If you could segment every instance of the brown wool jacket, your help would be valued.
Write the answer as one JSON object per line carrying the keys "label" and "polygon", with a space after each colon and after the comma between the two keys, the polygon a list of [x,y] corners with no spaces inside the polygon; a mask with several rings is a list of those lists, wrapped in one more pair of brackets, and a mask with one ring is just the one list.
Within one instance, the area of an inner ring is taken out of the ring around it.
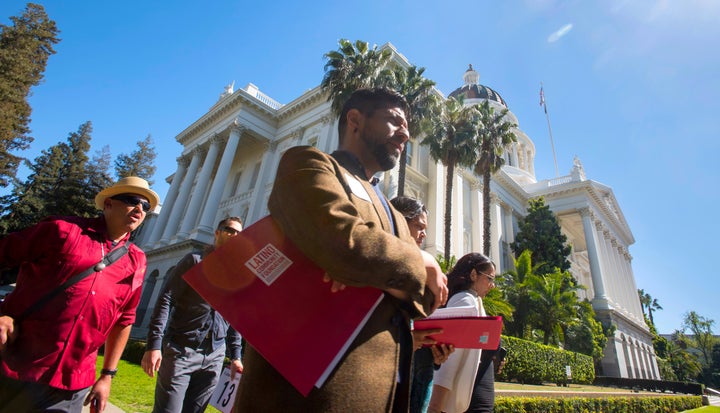
{"label": "brown wool jacket", "polygon": [[[410,370],[400,372],[405,378],[402,386],[396,386],[400,361],[400,339],[410,340],[409,318],[424,317],[428,312],[434,296],[425,289],[426,274],[422,258],[402,216],[390,206],[399,236],[395,236],[384,208],[357,161],[348,153],[336,152],[331,156],[311,147],[294,147],[286,152],[280,162],[274,186],[268,202],[270,213],[286,234],[305,254],[326,271],[335,280],[349,286],[368,286],[384,289],[392,288],[406,292],[412,299],[403,301],[386,294],[341,361],[320,389],[314,388],[306,399],[298,392],[249,345],[245,355],[244,370],[236,401],[235,412],[391,412],[396,396],[402,411],[407,411]],[[304,345],[299,336],[297,342],[287,344],[287,351],[293,351],[293,347]]]}

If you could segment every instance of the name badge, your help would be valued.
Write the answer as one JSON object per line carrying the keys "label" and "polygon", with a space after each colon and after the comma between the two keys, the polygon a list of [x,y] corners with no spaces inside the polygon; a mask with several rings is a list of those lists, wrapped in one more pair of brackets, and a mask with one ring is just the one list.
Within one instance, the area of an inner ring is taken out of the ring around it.
{"label": "name badge", "polygon": [[368,202],[372,202],[371,198],[363,186],[362,183],[352,176],[346,173],[345,174],[345,178],[350,188],[352,193],[359,198],[364,200]]}

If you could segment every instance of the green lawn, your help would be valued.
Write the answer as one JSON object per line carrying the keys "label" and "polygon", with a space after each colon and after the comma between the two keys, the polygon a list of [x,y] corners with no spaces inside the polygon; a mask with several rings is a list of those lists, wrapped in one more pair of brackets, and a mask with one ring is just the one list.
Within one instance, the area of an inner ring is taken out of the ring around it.
{"label": "green lawn", "polygon": [[696,409],[688,410],[681,413],[720,413],[720,407],[714,406],[706,406]]}
{"label": "green lawn", "polygon": [[[110,396],[110,402],[114,404],[123,410],[128,413],[150,413],[152,410],[154,397],[155,379],[148,377],[139,365],[122,360],[120,360],[118,367],[118,375],[113,379],[113,383]],[[97,363],[97,368],[98,374],[102,367],[103,357],[99,355]],[[205,412],[220,413],[218,410],[210,406]]]}

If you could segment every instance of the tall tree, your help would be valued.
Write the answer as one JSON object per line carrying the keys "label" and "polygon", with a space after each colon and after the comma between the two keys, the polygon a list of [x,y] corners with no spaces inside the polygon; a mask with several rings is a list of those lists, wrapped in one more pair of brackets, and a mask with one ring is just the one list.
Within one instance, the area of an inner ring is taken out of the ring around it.
{"label": "tall tree", "polygon": [[555,215],[545,203],[543,196],[529,200],[528,214],[520,222],[520,229],[511,246],[516,256],[526,250],[532,251],[532,262],[539,266],[537,273],[541,274],[552,273],[556,267],[562,272],[570,269],[570,263],[567,258],[571,252],[571,247],[566,244],[567,238],[562,232]]}
{"label": "tall tree", "polygon": [[118,178],[130,176],[138,176],[148,181],[149,185],[153,184],[152,176],[154,176],[156,169],[154,162],[156,157],[156,153],[151,136],[149,134],[145,139],[137,142],[137,149],[129,154],[120,154],[115,162],[115,168]]}
{"label": "tall tree", "polygon": [[710,366],[712,363],[712,349],[716,340],[713,334],[712,327],[715,322],[714,320],[706,318],[698,314],[694,311],[686,312],[683,322],[683,332],[689,330],[692,335],[690,342],[700,351],[703,357],[702,364],[704,366]]}
{"label": "tall tree", "polygon": [[[408,128],[411,139],[416,139],[426,134],[430,125],[429,118],[438,111],[436,109],[440,102],[439,96],[434,91],[435,82],[424,77],[425,68],[413,66],[406,69],[400,66],[395,66],[392,70],[386,71],[387,75],[382,81],[383,85],[395,90],[406,98],[411,112],[407,114]],[[399,162],[398,179],[398,196],[403,196],[404,192],[407,158],[407,145],[405,145]]]}
{"label": "tall tree", "polygon": [[370,48],[368,43],[357,39],[354,43],[346,39],[340,39],[338,50],[328,51],[324,56],[327,61],[324,68],[325,73],[320,86],[328,95],[328,101],[332,101],[332,108],[335,115],[339,116],[345,103],[354,91],[361,88],[373,87],[379,85],[383,77],[387,78],[387,74],[383,73],[392,55],[392,51],[388,49],[378,50],[377,44]]}
{"label": "tall tree", "polygon": [[97,192],[89,187],[87,167],[92,129],[91,122],[86,122],[79,127],[77,132],[70,133],[66,142],[61,142],[43,151],[29,166],[31,173],[25,182],[17,184],[10,196],[3,199],[4,208],[0,224],[4,233],[16,231],[33,224],[49,215],[68,215],[91,216],[95,214],[94,197]]}
{"label": "tall tree", "polygon": [[490,188],[491,176],[503,166],[504,162],[503,154],[510,144],[518,140],[513,130],[517,125],[504,119],[509,109],[505,108],[496,113],[491,104],[486,100],[477,106],[480,117],[477,133],[478,144],[480,151],[475,167],[475,173],[482,177],[483,183],[483,254],[490,257],[490,230],[491,226],[490,201]]}
{"label": "tall tree", "polygon": [[653,312],[658,310],[662,310],[663,308],[659,303],[657,299],[651,297],[651,300],[650,300],[647,308],[648,312],[648,316],[650,320],[650,323],[654,326]]}
{"label": "tall tree", "polygon": [[431,157],[436,161],[440,161],[446,168],[445,203],[444,228],[445,233],[444,246],[444,254],[446,261],[450,256],[451,239],[452,199],[452,193],[456,167],[472,167],[477,160],[477,153],[475,136],[477,131],[478,113],[475,106],[465,106],[462,98],[450,97],[437,108],[435,113],[431,118],[428,135],[423,139],[422,144],[428,146]]}
{"label": "tall tree", "polygon": [[112,162],[109,146],[105,145],[98,151],[97,151],[88,164],[88,187],[91,193],[97,193],[113,184],[113,179],[110,173],[110,169]]}
{"label": "tall tree", "polygon": [[578,303],[577,309],[578,317],[578,322],[569,324],[565,330],[564,349],[592,356],[596,366],[598,366],[604,355],[603,351],[608,339],[608,333],[614,333],[614,328],[607,332],[601,322],[597,320],[595,312],[590,302],[586,300]]}
{"label": "tall tree", "polygon": [[543,333],[543,344],[556,344],[564,341],[565,331],[563,327],[578,321],[578,298],[576,292],[579,288],[574,282],[569,272],[561,272],[556,268],[554,272],[538,276],[532,276],[528,278],[529,294],[533,311],[530,318],[534,326]]}
{"label": "tall tree", "polygon": [[55,53],[53,45],[59,42],[57,29],[54,21],[50,20],[41,5],[28,3],[24,12],[19,16],[11,17],[12,26],[0,25],[0,187],[7,187],[14,178],[22,158],[10,152],[27,149],[32,141],[29,128],[31,108],[27,100],[31,93],[30,89],[41,82],[49,56]]}
{"label": "tall tree", "polygon": [[536,268],[532,266],[531,251],[525,250],[514,262],[514,269],[505,272],[500,279],[500,288],[508,298],[508,301],[515,309],[512,320],[504,322],[505,331],[508,335],[524,339],[530,339],[531,328],[529,318],[531,313],[529,291],[529,280],[535,273]]}

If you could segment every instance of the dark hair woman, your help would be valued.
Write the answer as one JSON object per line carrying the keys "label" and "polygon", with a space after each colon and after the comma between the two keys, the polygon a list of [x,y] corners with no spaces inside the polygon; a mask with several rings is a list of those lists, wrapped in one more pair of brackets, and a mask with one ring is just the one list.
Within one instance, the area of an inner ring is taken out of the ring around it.
{"label": "dark hair woman", "polygon": [[[476,377],[481,358],[481,349],[456,349],[434,375],[433,388],[428,413],[463,413],[470,407],[471,400],[475,399],[474,394]],[[449,299],[446,307],[471,307],[476,316],[482,316],[486,315],[481,299],[494,287],[495,267],[489,258],[479,253],[469,253],[462,257],[448,274]]]}

